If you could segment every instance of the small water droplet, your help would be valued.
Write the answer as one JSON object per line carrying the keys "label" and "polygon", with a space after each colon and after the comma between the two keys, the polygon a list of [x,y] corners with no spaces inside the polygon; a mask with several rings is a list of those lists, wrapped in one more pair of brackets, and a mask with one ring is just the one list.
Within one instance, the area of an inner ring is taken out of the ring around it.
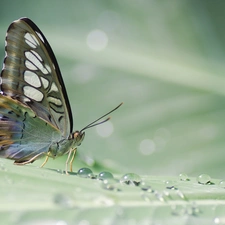
{"label": "small water droplet", "polygon": [[97,177],[93,174],[93,173],[91,169],[87,168],[82,168],[78,170],[77,174],[79,177],[86,178],[92,178],[93,179]]}
{"label": "small water droplet", "polygon": [[100,173],[99,172],[98,179],[102,180],[113,179],[114,178],[112,174],[109,172],[104,171]]}
{"label": "small water droplet", "polygon": [[165,181],[165,182],[167,190],[168,189],[177,190],[178,189],[176,185],[177,185],[177,182],[172,180],[169,180]]}
{"label": "small water droplet", "polygon": [[106,180],[107,179],[103,180],[102,184],[102,188],[107,190],[114,191],[121,191],[120,185],[121,185],[118,180],[114,179],[110,179]]}
{"label": "small water droplet", "polygon": [[61,207],[66,208],[72,208],[74,205],[74,203],[72,199],[68,196],[64,194],[59,194],[61,193],[57,194],[54,196],[54,203],[61,206]]}
{"label": "small water droplet", "polygon": [[189,179],[187,174],[183,173],[182,173],[178,175],[180,176],[179,177],[181,181],[190,181],[190,179]]}
{"label": "small water droplet", "polygon": [[219,185],[221,188],[225,188],[225,180],[221,180],[219,183]]}
{"label": "small water droplet", "polygon": [[148,192],[154,192],[154,191],[150,185],[144,182],[141,182],[140,185],[141,190]]}
{"label": "small water droplet", "polygon": [[141,184],[141,180],[140,176],[134,173],[128,173],[124,175],[120,180],[121,183],[126,183],[124,184],[139,186],[140,182]]}
{"label": "small water droplet", "polygon": [[211,184],[211,177],[209,175],[205,174],[202,174],[198,176],[197,179],[198,183],[201,184],[205,184],[203,185],[207,184]]}

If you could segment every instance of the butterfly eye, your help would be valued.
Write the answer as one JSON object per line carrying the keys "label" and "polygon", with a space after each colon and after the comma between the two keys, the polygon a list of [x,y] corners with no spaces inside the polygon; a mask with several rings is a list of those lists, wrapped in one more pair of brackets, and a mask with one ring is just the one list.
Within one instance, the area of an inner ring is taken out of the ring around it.
{"label": "butterfly eye", "polygon": [[80,146],[85,136],[85,132],[79,131],[74,131],[76,132],[72,133],[70,138],[68,139],[72,139],[76,140],[76,145],[79,146]]}

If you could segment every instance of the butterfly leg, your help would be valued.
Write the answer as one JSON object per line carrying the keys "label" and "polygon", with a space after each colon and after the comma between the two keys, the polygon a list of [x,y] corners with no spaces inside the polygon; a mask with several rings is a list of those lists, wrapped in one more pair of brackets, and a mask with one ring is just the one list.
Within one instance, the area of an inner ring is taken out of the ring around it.
{"label": "butterfly leg", "polygon": [[48,161],[49,157],[49,154],[51,153],[47,153],[47,155],[45,159],[45,160],[40,167],[42,168]]}
{"label": "butterfly leg", "polygon": [[70,171],[73,172],[72,165],[73,167],[73,162],[75,157],[77,148],[76,147],[73,151],[73,155],[70,162]]}
{"label": "butterfly leg", "polygon": [[74,160],[76,151],[76,147],[75,149],[71,149],[68,154],[67,160],[66,161],[66,165],[65,172],[68,176],[69,175],[68,170],[68,165],[71,154],[73,151],[72,159],[71,157],[70,164],[70,170],[72,173],[72,164]]}

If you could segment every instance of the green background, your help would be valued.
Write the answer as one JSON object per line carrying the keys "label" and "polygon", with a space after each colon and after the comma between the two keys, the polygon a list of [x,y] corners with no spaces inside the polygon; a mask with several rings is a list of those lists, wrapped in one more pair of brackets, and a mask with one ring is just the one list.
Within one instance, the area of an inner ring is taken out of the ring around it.
{"label": "green background", "polygon": [[[77,157],[74,162],[74,172],[83,166],[93,167],[94,172],[105,170],[121,175],[125,173],[133,172],[143,176],[178,176],[181,172],[193,177],[203,173],[208,174],[213,178],[224,179],[225,161],[225,55],[225,1],[201,1],[197,0],[169,1],[126,0],[102,1],[5,1],[0,0],[0,49],[2,61],[4,57],[4,39],[7,28],[12,21],[22,17],[28,17],[33,20],[42,31],[48,40],[55,54],[62,72],[73,113],[74,123],[74,130],[79,130],[123,101],[123,106],[112,114],[111,122],[115,131],[109,137],[101,137],[95,128],[87,130],[85,140],[79,148]],[[24,197],[23,184],[37,192],[38,204],[30,208],[36,210],[40,208],[39,215],[45,215],[46,210],[52,206],[42,206],[40,200],[43,195],[48,179],[53,179],[56,186],[60,176],[53,169],[64,170],[66,156],[53,160],[49,160],[44,169],[35,168],[44,161],[40,160],[31,165],[23,167],[10,166],[13,162],[1,159],[3,182],[7,181],[5,191],[11,184],[11,180],[19,180],[22,173],[22,186],[13,192],[17,197],[15,202],[11,201],[6,209],[16,202],[21,208],[19,194]],[[87,36],[96,29],[102,31],[108,39],[106,47],[100,51],[96,51],[90,48],[87,43]],[[9,166],[9,171],[14,173],[10,179],[5,179],[5,165]],[[43,178],[37,184],[27,172]],[[63,177],[63,183],[70,185],[71,178]],[[32,198],[22,208],[27,209],[32,205]],[[107,129],[107,123],[97,129]],[[34,187],[27,181],[31,177]],[[93,185],[82,183],[78,178],[76,182],[85,185]],[[112,196],[114,200],[119,197]],[[223,209],[221,215],[225,215]],[[42,190],[37,191],[39,186]]]}

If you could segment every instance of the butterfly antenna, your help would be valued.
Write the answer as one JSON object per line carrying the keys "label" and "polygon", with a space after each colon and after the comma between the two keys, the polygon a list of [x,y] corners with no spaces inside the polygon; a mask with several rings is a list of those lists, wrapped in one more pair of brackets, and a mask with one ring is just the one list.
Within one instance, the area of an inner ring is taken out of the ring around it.
{"label": "butterfly antenna", "polygon": [[121,103],[116,107],[109,112],[105,114],[99,118],[89,124],[83,128],[80,132],[84,132],[83,131],[90,128],[104,123],[108,121],[109,119],[110,121],[110,117],[109,117],[102,121],[98,122],[100,120],[113,112],[119,108],[123,103],[123,102]]}

